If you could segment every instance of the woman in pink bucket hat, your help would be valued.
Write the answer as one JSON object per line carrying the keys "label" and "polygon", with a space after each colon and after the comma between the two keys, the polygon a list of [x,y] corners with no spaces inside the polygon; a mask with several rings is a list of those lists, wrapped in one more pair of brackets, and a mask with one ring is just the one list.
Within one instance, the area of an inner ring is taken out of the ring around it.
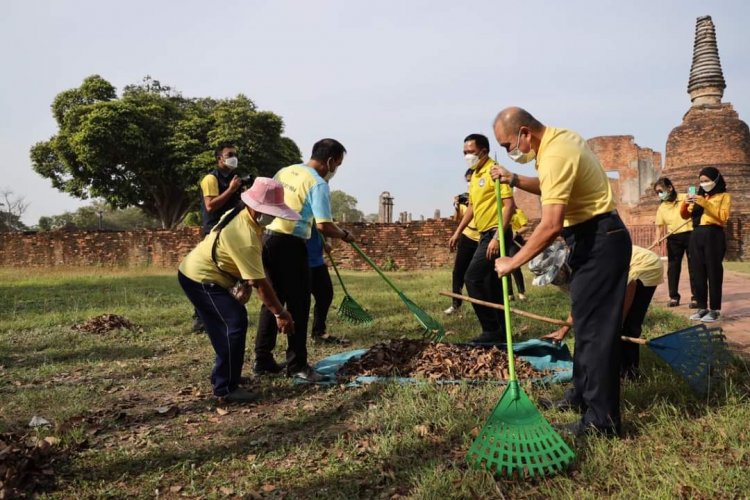
{"label": "woman in pink bucket hat", "polygon": [[262,261],[262,230],[277,217],[289,220],[299,220],[299,214],[284,204],[284,190],[281,184],[273,179],[260,177],[241,196],[242,204],[226,212],[210,233],[181,262],[178,273],[178,281],[204,323],[216,356],[211,378],[214,395],[230,402],[251,402],[257,398],[254,394],[240,387],[248,322],[245,304],[252,288],[256,289],[260,300],[274,314],[279,330],[286,333],[294,333],[294,323],[289,313],[279,301],[265,273]]}

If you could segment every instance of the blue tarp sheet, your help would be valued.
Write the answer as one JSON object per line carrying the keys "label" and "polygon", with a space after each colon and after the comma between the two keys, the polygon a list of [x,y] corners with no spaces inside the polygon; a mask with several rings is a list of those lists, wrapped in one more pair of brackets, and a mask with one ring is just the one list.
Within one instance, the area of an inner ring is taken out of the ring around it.
{"label": "blue tarp sheet", "polygon": [[[545,341],[533,339],[515,344],[513,349],[517,356],[530,364],[537,370],[551,370],[551,374],[540,374],[539,378],[531,379],[536,383],[559,383],[571,381],[573,360],[567,345],[563,344],[555,344]],[[322,383],[328,385],[337,383],[336,374],[340,367],[350,359],[362,356],[368,349],[359,349],[332,355],[319,361],[314,367],[316,371],[327,376],[328,380]],[[427,382],[423,379],[395,377],[359,376],[352,380],[348,385],[355,386],[368,383],[381,382],[416,383]],[[468,381],[456,380],[441,380],[437,383],[446,384],[456,384]],[[492,383],[503,384],[507,381],[496,380],[498,381],[479,381],[483,383]],[[486,345],[495,345],[502,349],[506,349],[505,344],[482,344]]]}

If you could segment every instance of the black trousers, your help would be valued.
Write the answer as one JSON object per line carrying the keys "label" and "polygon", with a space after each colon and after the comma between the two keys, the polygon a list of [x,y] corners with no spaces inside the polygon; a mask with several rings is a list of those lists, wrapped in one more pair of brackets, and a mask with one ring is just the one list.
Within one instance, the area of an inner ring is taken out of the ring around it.
{"label": "black trousers", "polygon": [[245,306],[239,303],[225,288],[213,283],[200,283],[192,280],[178,271],[178,281],[186,295],[194,306],[205,327],[207,335],[210,340],[216,355],[213,369],[211,373],[211,380],[214,395],[223,397],[238,388],[244,361],[245,345],[248,322],[247,312]]}
{"label": "black trousers", "polygon": [[311,332],[313,336],[320,336],[326,333],[326,322],[329,309],[333,300],[334,292],[328,268],[325,264],[323,266],[310,267],[310,276],[311,292],[312,296],[315,300],[313,311],[313,324]]}
{"label": "black trousers", "polygon": [[584,411],[582,424],[620,433],[621,424],[620,405],[620,375],[622,310],[633,243],[628,232],[619,216],[615,212],[595,217],[585,222],[563,229],[563,235],[570,250],[568,262],[573,272],[570,287],[575,334],[572,399],[581,405]]}
{"label": "black trousers", "polygon": [[681,297],[679,293],[679,284],[682,267],[683,255],[687,255],[688,263],[688,273],[690,282],[691,298],[694,299],[694,287],[692,273],[690,264],[691,256],[689,245],[691,238],[692,231],[685,232],[669,236],[667,240],[668,272],[667,271],[669,292],[670,299],[679,301]]}
{"label": "black trousers", "polygon": [[[501,281],[494,269],[494,259],[488,260],[486,256],[486,251],[490,242],[495,236],[495,230],[482,232],[479,243],[465,274],[465,284],[470,297],[496,303],[502,303],[502,286]],[[480,323],[483,332],[496,333],[500,336],[505,334],[504,318],[501,310],[478,305],[472,304],[476,315]],[[506,250],[511,243],[512,233],[509,229],[505,234]],[[509,278],[509,294],[513,294],[511,281]]]}
{"label": "black trousers", "polygon": [[[457,294],[461,294],[464,284],[464,277],[473,257],[479,243],[462,234],[457,245],[452,278],[452,291]],[[463,302],[459,299],[453,298],[452,303],[454,308],[459,308]]]}
{"label": "black trousers", "polygon": [[[521,247],[525,244],[525,240],[523,238],[520,234],[515,234],[513,238],[512,243],[508,248],[508,255],[512,257],[513,256],[520,251]],[[518,289],[519,293],[525,294],[525,284],[522,269],[518,268],[511,273]]]}
{"label": "black trousers", "polygon": [[[310,278],[306,242],[300,238],[294,236],[275,233],[265,233],[263,248],[263,262],[266,273],[280,302],[287,308],[294,322],[295,334],[287,335],[288,345],[286,352],[287,372],[294,373],[307,366],[307,330],[310,307]],[[273,359],[273,351],[276,345],[277,333],[276,317],[263,305],[260,314],[255,345],[256,361],[262,364]]]}
{"label": "black trousers", "polygon": [[726,251],[726,239],[724,230],[721,226],[713,225],[701,225],[694,228],[690,241],[691,258],[689,263],[694,283],[694,293],[697,304],[700,309],[720,310],[722,299],[723,273],[723,261]]}
{"label": "black trousers", "polygon": [[[640,338],[642,331],[642,326],[650,304],[656,289],[655,286],[644,286],[640,280],[637,280],[635,294],[629,311],[624,319],[621,336]],[[638,375],[640,345],[628,342],[621,341],[621,362],[620,373],[622,377],[632,378]]]}

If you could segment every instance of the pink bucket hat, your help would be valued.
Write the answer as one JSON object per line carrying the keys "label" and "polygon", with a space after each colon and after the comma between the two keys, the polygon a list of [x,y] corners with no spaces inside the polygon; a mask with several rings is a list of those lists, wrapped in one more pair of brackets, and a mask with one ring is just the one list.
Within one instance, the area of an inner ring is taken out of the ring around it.
{"label": "pink bucket hat", "polygon": [[278,217],[289,220],[296,220],[300,219],[300,215],[284,203],[284,188],[279,182],[270,178],[258,177],[250,188],[242,193],[241,198],[244,203],[258,212]]}

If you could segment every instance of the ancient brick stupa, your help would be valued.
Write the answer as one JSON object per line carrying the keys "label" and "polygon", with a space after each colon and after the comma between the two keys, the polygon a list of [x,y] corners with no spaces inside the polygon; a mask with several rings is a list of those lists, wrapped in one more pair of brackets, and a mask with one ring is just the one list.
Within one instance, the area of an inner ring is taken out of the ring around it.
{"label": "ancient brick stupa", "polygon": [[[687,89],[692,103],[681,124],[672,130],[667,140],[663,175],[670,178],[679,192],[686,192],[689,185],[697,185],[699,172],[704,166],[714,166],[722,172],[733,197],[733,204],[730,223],[727,227],[728,245],[728,258],[750,258],[750,240],[744,236],[750,218],[750,131],[747,124],[741,120],[731,104],[722,102],[723,94],[726,87],[718,52],[715,28],[710,16],[704,16],[697,19],[692,65]],[[651,195],[644,198],[638,215],[654,214],[658,201]]]}

